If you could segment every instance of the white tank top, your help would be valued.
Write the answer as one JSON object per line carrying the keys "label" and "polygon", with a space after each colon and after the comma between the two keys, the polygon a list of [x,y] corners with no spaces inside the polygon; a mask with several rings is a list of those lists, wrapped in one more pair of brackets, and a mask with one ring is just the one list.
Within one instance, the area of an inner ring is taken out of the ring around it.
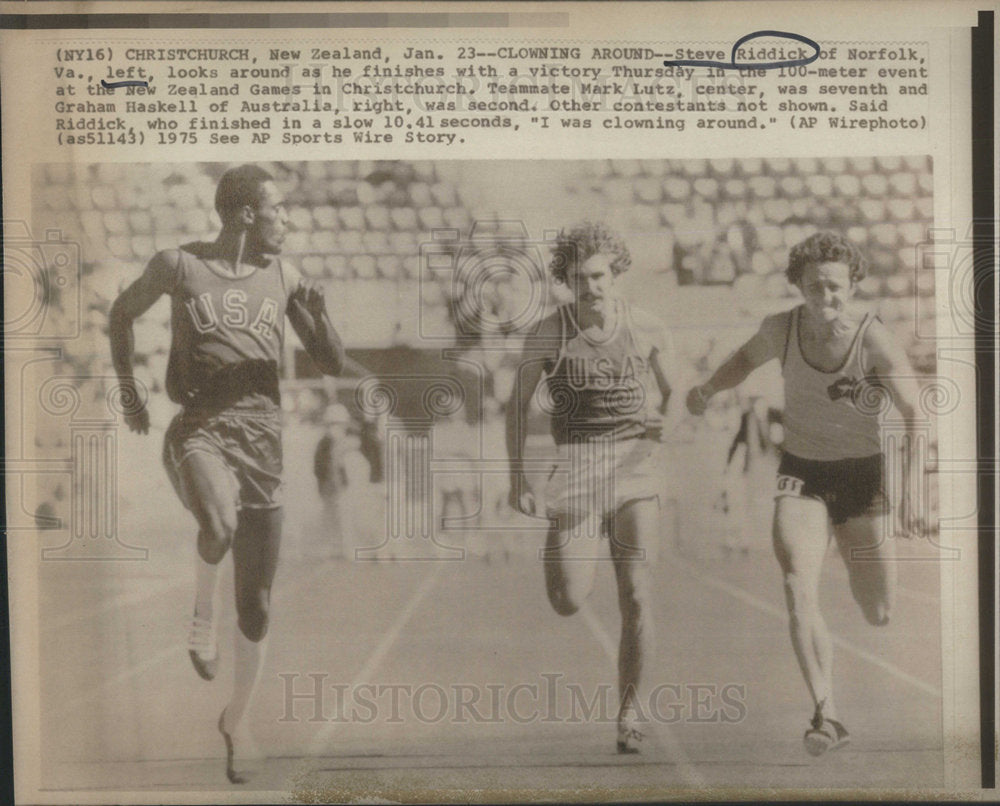
{"label": "white tank top", "polygon": [[867,372],[861,357],[864,336],[871,323],[871,317],[866,313],[839,369],[830,373],[814,367],[807,362],[801,350],[799,323],[802,311],[801,306],[790,312],[782,373],[785,387],[784,451],[804,459],[829,461],[870,456],[881,452],[879,414],[885,409],[885,399],[873,375]]}

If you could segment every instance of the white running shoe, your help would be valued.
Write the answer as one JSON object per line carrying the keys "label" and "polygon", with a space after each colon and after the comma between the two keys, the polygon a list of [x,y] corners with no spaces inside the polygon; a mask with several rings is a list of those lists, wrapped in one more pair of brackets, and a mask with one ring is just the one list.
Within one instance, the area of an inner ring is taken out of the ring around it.
{"label": "white running shoe", "polygon": [[200,618],[195,616],[192,620],[188,641],[189,656],[199,677],[211,681],[216,676],[218,665],[218,648],[216,631],[214,621]]}
{"label": "white running shoe", "polygon": [[630,708],[628,712],[619,714],[617,729],[617,740],[616,745],[618,754],[641,754],[641,744],[646,735],[638,728],[634,712]]}
{"label": "white running shoe", "polygon": [[838,721],[824,716],[822,702],[816,708],[810,727],[806,732],[803,740],[806,751],[812,756],[820,756],[827,752],[841,748],[850,742],[850,735],[846,728]]}
{"label": "white running shoe", "polygon": [[641,753],[641,749],[640,745],[644,738],[644,734],[635,728],[631,728],[624,726],[619,726],[616,746],[618,754],[637,754]]}

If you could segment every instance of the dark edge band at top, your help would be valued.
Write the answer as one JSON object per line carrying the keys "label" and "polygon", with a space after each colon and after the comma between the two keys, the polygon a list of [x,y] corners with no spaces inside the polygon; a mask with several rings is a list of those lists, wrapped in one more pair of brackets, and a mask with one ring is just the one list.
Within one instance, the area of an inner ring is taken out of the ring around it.
{"label": "dark edge band at top", "polygon": [[391,13],[283,13],[239,14],[233,13],[187,14],[9,14],[0,16],[0,30],[203,29],[312,29],[461,28],[569,27],[569,14],[564,12],[466,12],[422,13],[395,12]]}

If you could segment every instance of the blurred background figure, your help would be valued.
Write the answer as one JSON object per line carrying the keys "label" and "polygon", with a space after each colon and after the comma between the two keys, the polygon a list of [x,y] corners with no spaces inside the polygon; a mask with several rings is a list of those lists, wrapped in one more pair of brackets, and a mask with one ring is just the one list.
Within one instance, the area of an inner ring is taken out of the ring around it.
{"label": "blurred background figure", "polygon": [[322,504],[322,527],[319,534],[306,538],[306,554],[313,556],[335,558],[342,558],[347,555],[347,546],[351,544],[353,538],[347,534],[351,527],[350,506],[346,504],[345,494],[350,486],[347,464],[349,451],[348,440],[349,427],[352,421],[347,408],[341,404],[335,403],[327,408],[323,416],[324,432],[317,445],[314,457],[314,471]]}
{"label": "blurred background figure", "polygon": [[484,557],[486,553],[485,540],[477,528],[478,519],[474,517],[480,510],[480,493],[476,461],[479,457],[480,433],[469,421],[467,407],[463,405],[451,415],[434,424],[433,449],[434,458],[448,461],[448,472],[440,474],[438,483],[439,507],[434,527],[437,533],[437,542],[444,546],[464,546],[467,559]]}
{"label": "blurred background figure", "polygon": [[722,550],[726,556],[747,556],[752,542],[760,536],[756,525],[760,522],[757,511],[763,474],[773,474],[778,460],[778,446],[772,441],[770,423],[776,413],[769,408],[766,400],[758,396],[745,396],[737,394],[736,401],[739,412],[739,426],[727,452],[724,486],[716,506],[724,513],[726,521]]}
{"label": "blurred background figure", "polygon": [[[370,549],[383,543],[386,536],[387,493],[386,486],[386,435],[387,415],[365,416],[361,422],[359,440],[359,453],[350,455],[362,460],[361,466],[349,465],[349,478],[354,486],[353,494],[359,497],[354,519],[356,548],[366,547]],[[366,551],[365,556],[371,556],[370,551]]]}
{"label": "blurred background figure", "polygon": [[[481,529],[488,524],[494,528],[484,529],[483,534],[486,545],[486,558],[488,562],[495,559],[507,562],[518,553],[518,547],[526,556],[534,549],[529,540],[512,528],[515,518],[515,512],[508,504],[508,490],[505,478],[501,475],[484,473],[481,477],[482,497],[482,507],[479,519]],[[505,438],[505,405],[499,397],[489,397],[484,400],[482,427],[484,451],[484,458],[491,458],[504,450]],[[497,381],[497,394],[509,397],[513,384],[509,373],[498,371],[496,375]]]}
{"label": "blurred background figure", "polygon": [[366,418],[359,419],[356,412],[352,412],[352,417],[347,429],[342,459],[347,481],[347,496],[342,498],[341,520],[344,529],[342,541],[344,556],[351,561],[358,559],[357,552],[360,547],[376,545],[384,534],[385,526],[385,417],[370,421]]}
{"label": "blurred background figure", "polygon": [[385,452],[385,416],[378,418],[366,417],[361,424],[360,433],[360,452],[368,463],[369,467],[368,481],[373,484],[380,484],[384,482],[385,472],[384,464]]}

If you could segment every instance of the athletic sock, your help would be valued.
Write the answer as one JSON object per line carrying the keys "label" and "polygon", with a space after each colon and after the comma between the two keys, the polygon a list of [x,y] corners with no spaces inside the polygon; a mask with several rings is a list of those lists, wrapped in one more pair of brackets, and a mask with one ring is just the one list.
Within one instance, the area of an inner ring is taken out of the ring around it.
{"label": "athletic sock", "polygon": [[817,704],[817,708],[821,710],[824,718],[827,718],[837,720],[837,714],[833,699],[832,694],[829,694]]}
{"label": "athletic sock", "polygon": [[259,642],[250,641],[237,627],[235,644],[234,685],[232,697],[225,710],[223,726],[226,732],[232,735],[238,727],[250,704],[256,688],[266,653],[266,638]]}
{"label": "athletic sock", "polygon": [[824,717],[827,718],[837,720],[837,711],[833,701],[832,695],[828,695],[823,705],[823,709]]}
{"label": "athletic sock", "polygon": [[215,597],[219,572],[222,563],[209,564],[199,554],[196,560],[197,564],[196,577],[195,615],[199,618],[212,622],[215,606]]}

